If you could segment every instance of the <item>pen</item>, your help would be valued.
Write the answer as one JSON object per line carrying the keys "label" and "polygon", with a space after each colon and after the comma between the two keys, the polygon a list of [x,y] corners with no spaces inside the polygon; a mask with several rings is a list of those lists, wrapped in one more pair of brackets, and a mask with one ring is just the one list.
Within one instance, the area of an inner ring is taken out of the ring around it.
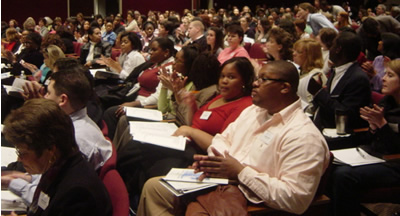
{"label": "pen", "polygon": [[361,157],[365,158],[365,156],[357,146],[356,149],[358,153],[359,153]]}

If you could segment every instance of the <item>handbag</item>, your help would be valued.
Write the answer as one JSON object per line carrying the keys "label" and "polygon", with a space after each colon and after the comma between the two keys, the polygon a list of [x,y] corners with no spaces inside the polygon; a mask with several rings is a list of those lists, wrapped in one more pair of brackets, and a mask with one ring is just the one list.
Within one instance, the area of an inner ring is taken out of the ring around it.
{"label": "handbag", "polygon": [[205,194],[196,197],[196,201],[192,202],[187,206],[186,215],[187,216],[207,215],[214,216],[227,216],[225,215],[234,216],[247,216],[247,201],[243,194],[236,185],[219,185],[215,190]]}

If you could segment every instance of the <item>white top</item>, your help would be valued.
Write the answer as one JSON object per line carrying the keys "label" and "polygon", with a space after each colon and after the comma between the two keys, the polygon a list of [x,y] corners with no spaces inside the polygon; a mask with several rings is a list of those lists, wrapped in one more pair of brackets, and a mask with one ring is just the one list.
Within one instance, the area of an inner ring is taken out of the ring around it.
{"label": "white top", "polygon": [[[145,62],[145,60],[143,56],[137,51],[136,50],[132,50],[129,54],[125,53],[121,55],[118,59],[119,62],[122,67],[122,69],[119,76],[122,79],[126,79],[133,70],[139,65]],[[112,71],[116,72],[115,70]]]}

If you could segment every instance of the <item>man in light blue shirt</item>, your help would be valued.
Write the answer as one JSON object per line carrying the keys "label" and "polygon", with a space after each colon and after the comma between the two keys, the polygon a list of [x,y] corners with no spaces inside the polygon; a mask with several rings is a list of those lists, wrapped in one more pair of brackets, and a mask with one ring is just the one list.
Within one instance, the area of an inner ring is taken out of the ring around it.
{"label": "man in light blue shirt", "polygon": [[108,42],[113,46],[116,40],[117,35],[115,34],[117,33],[113,32],[113,26],[112,22],[107,22],[106,25],[106,32],[103,33],[102,37],[102,41]]}

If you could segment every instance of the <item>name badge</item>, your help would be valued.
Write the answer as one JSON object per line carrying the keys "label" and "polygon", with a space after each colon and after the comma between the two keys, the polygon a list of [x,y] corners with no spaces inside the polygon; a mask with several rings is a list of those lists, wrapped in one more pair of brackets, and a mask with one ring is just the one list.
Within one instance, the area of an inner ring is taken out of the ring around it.
{"label": "name badge", "polygon": [[211,111],[204,111],[200,117],[201,120],[208,120],[212,113]]}
{"label": "name badge", "polygon": [[266,133],[265,131],[261,137],[261,141],[264,143],[262,144],[268,145],[273,138],[274,135],[270,132],[266,131]]}
{"label": "name badge", "polygon": [[38,201],[38,206],[44,210],[48,207],[50,199],[50,197],[48,195],[41,191],[40,194]]}

